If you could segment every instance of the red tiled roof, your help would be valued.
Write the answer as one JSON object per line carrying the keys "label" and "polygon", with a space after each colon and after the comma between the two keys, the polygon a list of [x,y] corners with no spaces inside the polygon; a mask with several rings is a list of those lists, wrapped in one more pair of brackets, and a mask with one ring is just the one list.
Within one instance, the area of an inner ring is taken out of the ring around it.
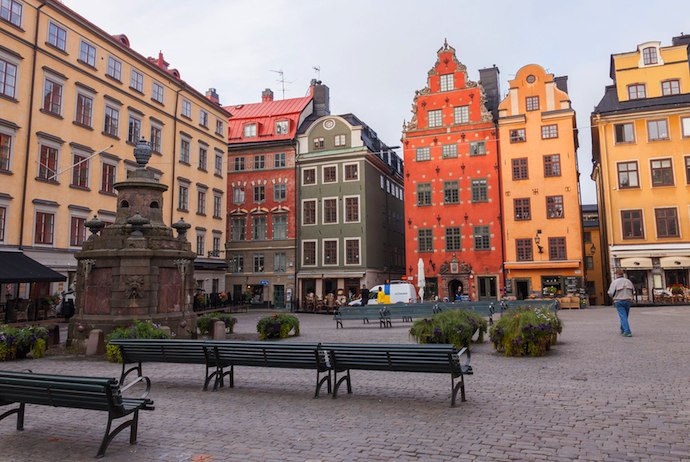
{"label": "red tiled roof", "polygon": [[[300,116],[302,112],[312,100],[312,95],[303,97],[232,106],[224,106],[225,110],[229,111],[232,115],[228,122],[229,127],[229,143],[261,142],[271,140],[290,139],[295,136]],[[289,120],[288,134],[275,135],[275,121]],[[243,138],[244,125],[257,123],[257,137]]]}

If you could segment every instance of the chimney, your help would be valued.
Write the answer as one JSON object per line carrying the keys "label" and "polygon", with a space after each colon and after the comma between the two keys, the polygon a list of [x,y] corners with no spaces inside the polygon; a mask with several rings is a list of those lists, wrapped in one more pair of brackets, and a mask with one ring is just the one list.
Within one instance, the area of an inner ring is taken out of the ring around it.
{"label": "chimney", "polygon": [[274,101],[274,94],[270,88],[266,88],[261,94],[262,98],[262,102],[267,102]]}
{"label": "chimney", "polygon": [[329,87],[323,84],[320,80],[311,79],[310,93],[313,98],[314,104],[314,115],[319,116],[330,115]]}
{"label": "chimney", "polygon": [[554,78],[554,81],[558,89],[566,93],[568,93],[568,89],[567,84],[568,77],[566,76],[560,76]]}
{"label": "chimney", "polygon": [[215,88],[209,88],[206,92],[205,94],[206,98],[210,100],[212,102],[219,105],[220,104],[219,97],[218,93],[217,93]]}
{"label": "chimney", "polygon": [[500,71],[494,64],[491,68],[479,69],[480,78],[479,83],[483,88],[486,96],[486,108],[492,113],[494,120],[498,120],[498,108],[500,101],[499,77]]}
{"label": "chimney", "polygon": [[682,33],[678,36],[672,38],[672,42],[673,46],[688,45],[690,45],[690,35],[686,34]]}

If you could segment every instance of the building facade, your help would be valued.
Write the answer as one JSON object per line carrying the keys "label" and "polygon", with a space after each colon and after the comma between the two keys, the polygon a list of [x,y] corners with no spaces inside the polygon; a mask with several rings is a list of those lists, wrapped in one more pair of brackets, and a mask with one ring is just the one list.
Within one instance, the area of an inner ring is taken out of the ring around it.
{"label": "building facade", "polygon": [[583,245],[585,272],[585,286],[588,299],[590,305],[602,305],[606,303],[605,294],[609,286],[604,282],[605,269],[603,264],[602,249],[605,251],[605,247],[602,241],[602,235],[600,231],[598,208],[596,204],[584,204],[581,206],[582,212],[583,236]]}
{"label": "building facade", "polygon": [[405,215],[407,276],[415,281],[420,258],[424,264],[426,295],[452,299],[463,296],[472,300],[498,299],[503,287],[503,256],[499,162],[494,110],[498,101],[498,68],[480,70],[480,84],[470,80],[465,67],[456,57],[455,50],[446,43],[437,53],[437,61],[428,73],[427,86],[414,95],[412,121],[404,124],[402,137],[405,163]]}
{"label": "building facade", "polygon": [[[223,291],[225,263],[216,253],[224,241],[226,131],[228,114],[219,104],[214,90],[207,96],[188,86],[175,68],[171,70],[161,54],[154,58],[146,58],[132,49],[126,35],[110,35],[58,1],[9,0],[3,3],[0,19],[0,220],[0,247],[17,248],[41,263],[73,279],[77,263],[73,255],[80,249],[86,233],[85,221],[95,215],[108,224],[114,222],[116,207],[115,183],[123,180],[136,165],[130,158],[134,144],[142,137],[150,140],[154,153],[149,165],[169,188],[163,196],[162,212],[165,223],[169,225],[182,218],[193,227],[188,235],[197,256],[196,278],[207,291]],[[57,287],[42,287],[36,296],[64,289],[63,285]]]}
{"label": "building facade", "polygon": [[299,244],[298,248],[299,268],[297,276],[299,297],[304,307],[311,294],[322,299],[332,296],[357,297],[363,286],[370,287],[392,279],[401,279],[404,274],[404,250],[402,161],[395,152],[380,140],[372,129],[352,114],[325,116],[316,119],[302,130],[298,137],[298,155],[297,168],[299,185],[298,208]]}
{"label": "building facade", "polygon": [[674,37],[670,46],[663,46],[657,41],[642,43],[633,51],[611,55],[610,75],[615,84],[606,87],[604,96],[591,115],[594,165],[592,176],[596,183],[602,230],[605,236],[607,281],[615,269],[622,268],[635,285],[637,301],[643,303],[666,301],[674,285],[688,286],[688,270],[690,266],[690,71],[688,56],[690,34]]}
{"label": "building facade", "polygon": [[574,294],[584,287],[584,269],[577,155],[577,137],[576,120],[567,91],[567,77],[555,77],[534,63],[521,68],[509,83],[510,87],[507,95],[499,105],[499,138],[501,158],[501,175],[503,194],[503,209],[506,285],[506,295],[522,299],[547,293],[562,294]]}

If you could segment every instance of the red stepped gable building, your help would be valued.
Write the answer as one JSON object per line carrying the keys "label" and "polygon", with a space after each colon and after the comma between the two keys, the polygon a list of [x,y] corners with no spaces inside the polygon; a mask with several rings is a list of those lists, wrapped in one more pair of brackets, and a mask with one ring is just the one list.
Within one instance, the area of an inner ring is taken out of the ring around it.
{"label": "red stepped gable building", "polygon": [[228,211],[226,253],[228,268],[226,286],[233,300],[249,299],[254,303],[264,303],[279,307],[289,306],[294,301],[295,289],[297,224],[296,219],[296,200],[299,188],[296,180],[295,147],[296,133],[309,116],[328,114],[328,87],[313,80],[307,97],[275,100],[270,89],[263,90],[261,102],[225,107],[232,115],[229,120],[227,189],[228,193]]}
{"label": "red stepped gable building", "polygon": [[480,70],[481,84],[469,80],[466,68],[456,57],[455,50],[446,43],[437,53],[437,61],[428,74],[427,86],[415,93],[412,121],[403,126],[405,182],[406,263],[408,274],[416,283],[419,258],[423,260],[426,283],[425,296],[453,299],[490,300],[499,298],[503,284],[501,210],[497,132],[494,122],[499,96],[497,67]]}

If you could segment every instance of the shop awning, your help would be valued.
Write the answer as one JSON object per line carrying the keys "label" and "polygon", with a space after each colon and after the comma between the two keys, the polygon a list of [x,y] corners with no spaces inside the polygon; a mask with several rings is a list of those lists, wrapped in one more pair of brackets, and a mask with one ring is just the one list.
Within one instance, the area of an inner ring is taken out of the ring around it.
{"label": "shop awning", "polygon": [[690,257],[682,256],[671,256],[669,257],[664,257],[660,258],[660,264],[661,268],[665,269],[669,269],[678,268],[678,269],[685,268],[690,268]]}
{"label": "shop awning", "polygon": [[65,281],[67,277],[51,269],[28,257],[20,251],[0,251],[0,283],[15,283],[38,282],[54,282]]}
{"label": "shop awning", "polygon": [[652,269],[653,267],[651,258],[643,257],[633,257],[629,258],[622,258],[620,261],[620,267],[633,270],[638,269]]}

